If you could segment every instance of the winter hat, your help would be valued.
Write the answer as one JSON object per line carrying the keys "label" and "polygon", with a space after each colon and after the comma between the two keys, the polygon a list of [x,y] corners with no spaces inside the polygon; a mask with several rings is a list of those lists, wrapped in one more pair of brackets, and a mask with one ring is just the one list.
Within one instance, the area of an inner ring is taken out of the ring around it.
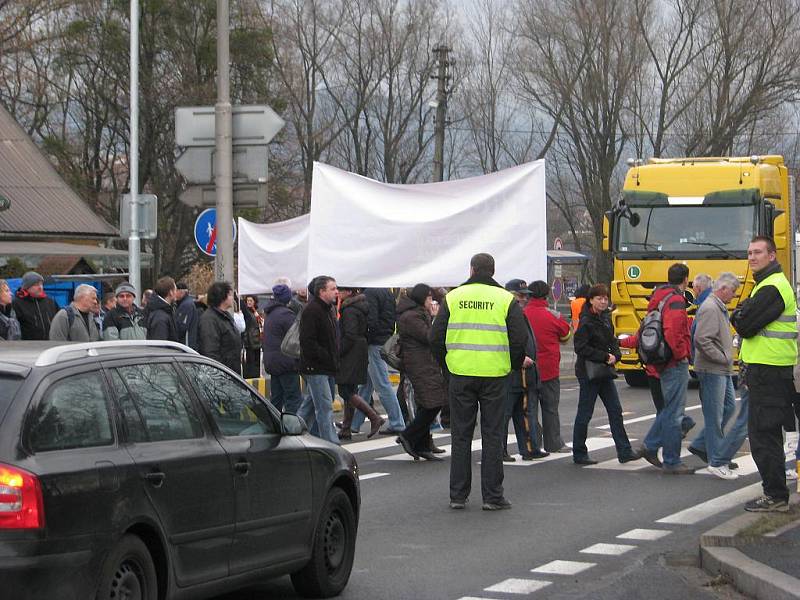
{"label": "winter hat", "polygon": [[279,302],[283,304],[288,304],[292,297],[292,293],[289,287],[283,284],[279,284],[272,288],[273,297]]}
{"label": "winter hat", "polygon": [[419,305],[424,305],[425,301],[428,296],[432,294],[432,289],[428,284],[420,283],[415,285],[411,291],[408,295],[409,298]]}
{"label": "winter hat", "polygon": [[122,293],[129,293],[135,297],[136,295],[136,290],[133,285],[128,282],[121,282],[116,288],[115,292],[115,296],[119,296]]}
{"label": "winter hat", "polygon": [[30,271],[24,274],[22,278],[22,282],[21,289],[26,290],[32,286],[44,282],[44,280],[42,276],[36,272]]}
{"label": "winter hat", "polygon": [[546,298],[550,292],[550,287],[545,281],[538,280],[531,283],[528,287],[531,293],[534,298]]}
{"label": "winter hat", "polygon": [[512,279],[505,284],[505,289],[513,293],[518,293],[526,295],[530,295],[531,291],[529,290],[525,281],[521,279]]}

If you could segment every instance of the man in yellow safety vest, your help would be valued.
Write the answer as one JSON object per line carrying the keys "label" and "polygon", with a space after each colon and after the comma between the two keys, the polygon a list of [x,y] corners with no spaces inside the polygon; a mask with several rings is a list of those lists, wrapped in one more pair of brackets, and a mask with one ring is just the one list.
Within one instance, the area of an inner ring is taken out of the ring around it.
{"label": "man in yellow safety vest", "polygon": [[793,428],[792,401],[794,395],[793,368],[797,361],[797,321],[795,293],[776,259],[776,245],[770,237],[758,236],[753,238],[748,249],[748,262],[756,284],[747,299],[734,312],[731,321],[741,337],[740,362],[746,365],[744,379],[749,391],[750,403],[748,423],[748,433],[751,453],[762,479],[763,496],[746,504],[745,509],[752,512],[788,511],[789,492],[786,483],[782,427]]}
{"label": "man in yellow safety vest", "polygon": [[465,283],[448,293],[433,324],[430,335],[432,352],[449,378],[449,396],[451,416],[452,455],[450,475],[450,508],[464,509],[471,489],[471,445],[479,405],[481,416],[482,459],[481,473],[482,509],[491,511],[512,508],[503,494],[503,453],[505,446],[504,416],[507,376],[511,371],[529,367],[533,360],[525,355],[527,331],[524,315],[514,297],[493,279],[495,264],[492,255],[482,253],[473,256],[470,262],[470,278]]}

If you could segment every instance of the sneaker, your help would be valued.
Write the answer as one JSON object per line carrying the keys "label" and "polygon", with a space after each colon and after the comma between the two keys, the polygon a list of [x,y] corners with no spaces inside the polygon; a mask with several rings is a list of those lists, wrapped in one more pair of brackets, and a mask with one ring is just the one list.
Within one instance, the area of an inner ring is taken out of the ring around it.
{"label": "sneaker", "polygon": [[689,467],[682,463],[675,465],[664,465],[661,471],[665,474],[676,475],[683,475],[694,474],[695,469]]}
{"label": "sneaker", "polygon": [[738,474],[730,470],[730,468],[726,465],[716,467],[709,465],[707,469],[709,473],[710,473],[722,479],[729,480],[735,480],[739,478]]}
{"label": "sneaker", "polygon": [[516,459],[512,456],[507,453],[504,453],[503,458],[503,462],[511,463],[516,462]]}
{"label": "sneaker", "polygon": [[537,449],[532,452],[530,456],[534,459],[545,458],[549,456],[550,454],[549,452],[539,449]]}
{"label": "sneaker", "polygon": [[565,445],[560,448],[556,450],[550,451],[552,453],[556,453],[563,454],[572,453],[572,449],[569,446]]}
{"label": "sneaker", "polygon": [[466,508],[467,501],[466,499],[462,501],[460,500],[451,500],[449,503],[449,508],[455,510],[462,510]]}
{"label": "sneaker", "polygon": [[657,468],[662,468],[662,463],[658,457],[657,451],[653,451],[649,450],[646,446],[642,445],[637,451],[637,454],[642,458],[643,458],[652,465]]}
{"label": "sneaker", "polygon": [[499,500],[494,502],[484,502],[482,506],[482,510],[489,511],[494,511],[510,509],[512,508],[512,504],[507,500],[504,497]]}
{"label": "sneaker", "polygon": [[766,495],[749,502],[745,505],[745,510],[751,512],[788,512],[789,508],[787,500],[776,499]]}
{"label": "sneaker", "polygon": [[798,475],[797,470],[793,469],[789,468],[791,469],[786,469],[786,479],[789,480],[793,481],[798,479]]}
{"label": "sneaker", "polygon": [[690,446],[687,448],[690,453],[699,458],[704,462],[708,464],[708,457],[706,451],[702,450]]}

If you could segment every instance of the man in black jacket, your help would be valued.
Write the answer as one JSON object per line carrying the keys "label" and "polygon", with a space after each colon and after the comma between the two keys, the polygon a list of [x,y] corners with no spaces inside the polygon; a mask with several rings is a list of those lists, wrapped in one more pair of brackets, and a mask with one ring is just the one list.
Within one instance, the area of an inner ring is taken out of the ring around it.
{"label": "man in black jacket", "polygon": [[[388,288],[367,288],[364,292],[369,305],[368,324],[368,354],[369,360],[368,369],[369,381],[359,388],[358,395],[371,404],[373,391],[377,391],[382,405],[387,413],[389,424],[381,433],[388,435],[400,433],[404,430],[406,425],[396,393],[389,379],[388,366],[380,355],[381,346],[395,333],[396,313],[396,300]],[[358,431],[364,420],[365,416],[361,411],[357,411],[351,426],[352,431]]]}
{"label": "man in black jacket", "polygon": [[215,282],[209,288],[207,294],[208,309],[201,316],[198,327],[198,335],[199,353],[203,355],[218,361],[241,376],[241,355],[242,345],[241,336],[235,326],[231,312],[234,301],[233,289],[231,284],[227,282]]}
{"label": "man in black jacket", "polygon": [[337,334],[335,306],[338,294],[336,282],[333,278],[326,276],[318,276],[312,282],[313,296],[303,310],[300,317],[300,370],[310,390],[313,409],[304,404],[301,411],[301,415],[311,427],[311,433],[335,444],[339,444],[333,421],[332,396],[330,377],[335,376],[338,369],[339,357],[339,346]]}
{"label": "man in black jacket", "polygon": [[48,340],[51,322],[60,309],[54,300],[46,296],[43,287],[44,278],[36,272],[30,271],[23,275],[21,287],[17,291],[12,303],[13,309],[20,326],[22,340]]}
{"label": "man in black jacket", "polygon": [[176,307],[175,311],[177,328],[179,340],[186,345],[196,350],[198,346],[197,334],[199,315],[195,304],[195,300],[189,293],[188,285],[184,282],[178,282],[176,286]]}
{"label": "man in black jacket", "polygon": [[144,311],[145,317],[144,321],[148,340],[160,340],[181,342],[178,333],[173,304],[176,294],[176,283],[171,277],[162,277],[156,283],[153,294],[148,301]]}

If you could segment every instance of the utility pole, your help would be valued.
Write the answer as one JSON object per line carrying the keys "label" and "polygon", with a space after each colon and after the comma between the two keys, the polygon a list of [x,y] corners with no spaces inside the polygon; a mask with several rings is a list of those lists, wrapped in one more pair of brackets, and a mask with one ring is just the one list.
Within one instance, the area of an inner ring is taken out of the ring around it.
{"label": "utility pole", "polygon": [[232,198],[233,194],[232,183],[232,109],[230,99],[229,52],[229,0],[217,0],[217,102],[215,108],[215,131],[216,153],[215,159],[216,217],[216,236],[217,249],[215,261],[215,281],[234,282],[233,266],[233,234],[232,227],[233,215]]}
{"label": "utility pole", "polygon": [[438,74],[430,78],[438,80],[437,89],[435,127],[435,141],[433,171],[433,182],[439,182],[443,180],[444,168],[444,149],[448,95],[450,91],[447,84],[450,79],[447,68],[452,64],[448,59],[448,54],[451,50],[447,45],[437,45],[432,51],[437,54],[438,66]]}
{"label": "utility pole", "polygon": [[130,0],[130,141],[129,156],[130,204],[122,209],[130,211],[130,231],[128,240],[129,266],[129,281],[135,290],[136,299],[141,295],[140,243],[138,199],[138,127],[139,111],[138,107],[139,35],[139,0]]}

